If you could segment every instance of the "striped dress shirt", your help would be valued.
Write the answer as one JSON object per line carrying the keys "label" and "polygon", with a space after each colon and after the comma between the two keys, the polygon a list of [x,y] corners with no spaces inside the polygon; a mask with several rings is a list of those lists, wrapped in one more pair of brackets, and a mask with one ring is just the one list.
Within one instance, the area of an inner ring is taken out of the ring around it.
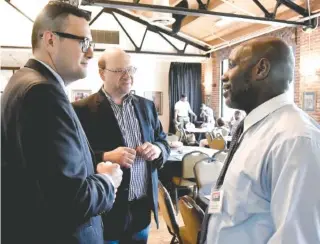
{"label": "striped dress shirt", "polygon": [[[103,91],[107,98],[110,103],[112,109],[118,122],[119,127],[125,143],[126,147],[134,149],[143,144],[141,132],[139,122],[135,113],[134,108],[132,101],[133,96],[131,94],[125,97],[121,105],[116,104],[112,99],[108,93],[102,88]],[[146,161],[140,156],[137,154],[131,169],[131,175],[128,200],[130,201],[141,198],[147,195],[147,185],[148,178]]]}

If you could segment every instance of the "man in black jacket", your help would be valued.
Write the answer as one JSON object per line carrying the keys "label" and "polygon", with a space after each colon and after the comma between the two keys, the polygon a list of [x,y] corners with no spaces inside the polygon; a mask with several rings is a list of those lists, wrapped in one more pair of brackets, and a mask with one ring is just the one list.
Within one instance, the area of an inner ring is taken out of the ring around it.
{"label": "man in black jacket", "polygon": [[118,190],[115,204],[111,211],[103,216],[106,243],[146,243],[148,236],[151,210],[153,210],[156,222],[158,224],[158,175],[157,170],[163,165],[167,158],[170,150],[153,102],[130,93],[133,81],[133,75],[136,69],[131,64],[130,56],[118,47],[106,50],[99,61],[99,70],[100,76],[104,82],[103,87],[96,93],[83,100],[78,101],[73,104],[98,161],[110,161],[121,166],[124,173],[122,182]]}
{"label": "man in black jacket", "polygon": [[120,184],[122,177],[122,173],[119,167],[102,163],[98,164],[95,172],[94,160],[81,125],[68,99],[64,89],[65,85],[86,76],[87,64],[94,54],[88,22],[90,18],[90,14],[71,5],[57,2],[51,2],[44,8],[35,21],[32,33],[32,44],[34,59],[30,59],[24,67],[15,73],[8,83],[2,97],[1,115],[2,193],[2,243],[31,243],[35,244],[54,243],[62,243],[99,244],[103,243],[101,214],[112,207],[115,197],[115,190]]}

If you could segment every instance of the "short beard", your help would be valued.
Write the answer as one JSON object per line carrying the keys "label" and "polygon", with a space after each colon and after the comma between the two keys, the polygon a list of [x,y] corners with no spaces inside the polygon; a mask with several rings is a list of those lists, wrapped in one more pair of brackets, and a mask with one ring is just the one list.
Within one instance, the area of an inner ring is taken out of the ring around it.
{"label": "short beard", "polygon": [[230,107],[236,109],[238,109],[246,111],[250,106],[251,103],[256,100],[256,95],[254,91],[254,88],[251,76],[252,75],[248,72],[247,71],[244,75],[244,86],[240,93],[233,97],[232,102]]}

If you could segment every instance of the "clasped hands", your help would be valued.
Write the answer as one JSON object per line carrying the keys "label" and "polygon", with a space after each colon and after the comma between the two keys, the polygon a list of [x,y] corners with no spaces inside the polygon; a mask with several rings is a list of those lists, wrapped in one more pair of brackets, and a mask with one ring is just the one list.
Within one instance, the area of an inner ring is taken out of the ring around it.
{"label": "clasped hands", "polygon": [[159,147],[148,142],[145,143],[136,148],[136,150],[130,148],[124,147],[119,147],[114,150],[109,152],[105,152],[103,156],[103,160],[107,162],[102,162],[97,165],[97,172],[101,174],[107,174],[112,180],[115,189],[115,193],[117,192],[117,188],[121,185],[122,177],[123,173],[119,166],[126,168],[131,168],[137,154],[141,156],[145,161],[151,161],[158,158],[161,154],[161,150]]}
{"label": "clasped hands", "polygon": [[143,159],[147,161],[151,161],[156,159],[159,158],[159,157],[161,153],[161,149],[157,146],[149,142],[145,142],[145,143],[137,147],[135,150],[131,148],[125,147],[119,147],[112,151],[106,152],[105,152],[103,157],[105,161],[110,161],[114,163],[118,164],[122,167],[127,168],[131,168],[136,156],[136,155],[140,155]]}

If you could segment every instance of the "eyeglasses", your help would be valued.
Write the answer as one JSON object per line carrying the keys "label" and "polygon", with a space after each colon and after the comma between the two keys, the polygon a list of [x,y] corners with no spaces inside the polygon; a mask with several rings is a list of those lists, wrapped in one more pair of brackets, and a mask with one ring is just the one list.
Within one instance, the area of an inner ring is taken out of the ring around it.
{"label": "eyeglasses", "polygon": [[127,73],[130,76],[134,74],[135,74],[135,73],[137,69],[137,68],[133,66],[129,66],[129,67],[121,69],[109,69],[105,68],[106,71],[107,69],[107,71],[119,74],[123,74],[122,75]]}
{"label": "eyeglasses", "polygon": [[[81,49],[82,47],[82,52],[84,53],[88,52],[88,50],[91,46],[93,50],[94,49],[95,43],[92,41],[87,37],[83,37],[67,33],[62,32],[52,31],[52,33],[53,33],[59,36],[59,37],[71,39],[78,40],[80,41]],[[40,37],[43,37],[43,34],[41,34]]]}

